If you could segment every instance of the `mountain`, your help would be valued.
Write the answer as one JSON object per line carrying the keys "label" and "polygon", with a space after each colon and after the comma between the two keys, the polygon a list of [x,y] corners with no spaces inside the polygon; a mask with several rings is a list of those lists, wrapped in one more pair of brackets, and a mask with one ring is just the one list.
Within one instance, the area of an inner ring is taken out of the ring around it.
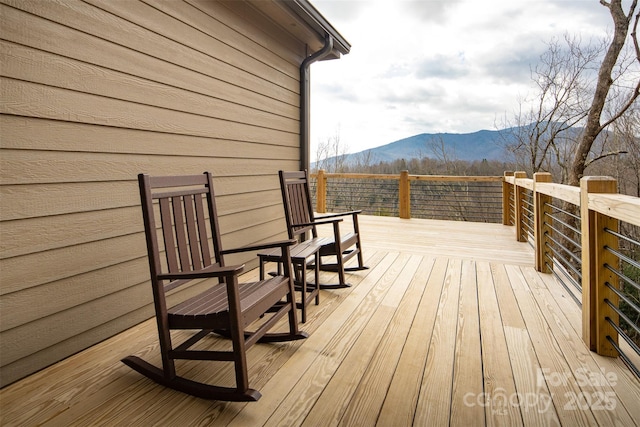
{"label": "mountain", "polygon": [[425,157],[437,157],[436,153],[444,147],[448,157],[460,160],[501,160],[504,156],[504,142],[506,138],[511,138],[512,130],[491,131],[485,130],[475,132],[463,134],[447,133],[424,133],[406,138],[378,147],[363,151],[362,154],[355,153],[356,156],[366,156],[370,151],[372,161],[376,163],[380,161],[385,162],[403,158],[405,159]]}
{"label": "mountain", "polygon": [[[539,129],[543,129],[541,143],[552,137],[552,133],[565,125],[554,122],[547,126],[533,123],[528,125],[497,130],[481,130],[476,132],[460,134],[454,133],[423,133],[406,138],[381,146],[346,155],[340,156],[340,160],[345,164],[353,166],[362,165],[374,165],[380,163],[388,163],[401,159],[409,160],[415,158],[421,158],[442,159],[443,150],[448,160],[479,161],[484,159],[488,160],[507,161],[511,160],[511,154],[507,152],[506,146],[515,144],[520,140],[525,141]],[[576,126],[565,130],[555,136],[555,147],[566,156],[570,156],[575,144],[579,139],[584,129]],[[605,143],[609,138],[609,131],[604,130],[597,138],[592,149],[593,153],[603,152]],[[332,164],[336,158],[332,157],[322,160],[323,165]],[[310,167],[316,168],[315,161]],[[540,150],[539,155],[544,155]]]}
{"label": "mountain", "polygon": [[370,163],[389,162],[399,159],[406,159],[428,157],[437,158],[438,148],[442,153],[442,146],[450,159],[465,160],[469,161],[486,159],[491,160],[501,160],[505,157],[504,142],[513,138],[513,128],[495,131],[483,130],[471,133],[462,134],[450,133],[423,133],[406,138],[381,146],[346,155],[346,161],[349,165],[360,159],[368,158]]}

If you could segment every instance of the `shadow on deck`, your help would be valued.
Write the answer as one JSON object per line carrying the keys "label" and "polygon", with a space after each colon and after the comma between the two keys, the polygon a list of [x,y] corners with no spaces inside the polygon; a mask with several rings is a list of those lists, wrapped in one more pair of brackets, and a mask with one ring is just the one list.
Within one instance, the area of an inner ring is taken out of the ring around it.
{"label": "shadow on deck", "polygon": [[[152,319],[0,391],[2,425],[187,425],[288,426],[295,425],[398,426],[421,425],[637,425],[640,421],[640,385],[620,360],[601,357],[587,350],[581,339],[581,316],[579,307],[551,275],[538,274],[533,267],[533,253],[528,244],[514,242],[513,229],[501,225],[363,216],[361,220],[364,253],[369,270],[348,274],[352,288],[321,292],[320,306],[311,306],[302,329],[310,333],[309,339],[283,344],[260,344],[248,350],[250,385],[264,394],[260,402],[245,404],[201,400],[159,386],[120,363],[120,358],[134,353],[160,365],[155,323]],[[222,363],[184,361],[177,370],[201,381],[233,384],[232,368]],[[216,348],[228,344],[212,336],[210,346]]]}

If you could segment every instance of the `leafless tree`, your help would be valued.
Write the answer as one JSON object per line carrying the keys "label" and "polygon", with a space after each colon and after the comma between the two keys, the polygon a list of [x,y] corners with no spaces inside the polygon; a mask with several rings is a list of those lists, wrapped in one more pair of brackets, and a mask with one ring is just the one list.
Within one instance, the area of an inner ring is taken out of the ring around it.
{"label": "leafless tree", "polygon": [[565,35],[563,42],[556,38],[550,41],[544,54],[540,56],[540,61],[532,70],[532,79],[536,88],[532,100],[524,99],[520,102],[521,110],[515,114],[513,122],[505,122],[503,127],[512,129],[512,133],[508,135],[507,149],[514,157],[520,168],[532,174],[539,171],[560,172],[564,178],[569,157],[570,147],[575,141],[576,137],[574,129],[587,115],[590,81],[595,65],[605,48],[604,43],[590,43],[584,48],[580,37]]}
{"label": "leafless tree", "polygon": [[[538,65],[532,70],[532,78],[536,86],[533,98],[520,101],[521,108],[512,122],[505,120],[502,127],[514,129],[505,144],[508,151],[513,155],[518,168],[532,174],[539,171],[550,171],[562,182],[577,185],[587,166],[597,161],[623,153],[627,149],[606,142],[620,129],[613,126],[616,121],[637,113],[637,99],[640,93],[640,53],[636,33],[639,17],[637,0],[632,1],[626,13],[623,9],[622,0],[599,1],[609,9],[614,23],[614,33],[611,39],[598,42],[590,41],[586,46],[579,37],[565,35],[564,42],[554,39],[550,42]],[[635,13],[635,21],[630,35],[629,30]]]}
{"label": "leafless tree", "polygon": [[329,137],[324,141],[319,143],[316,152],[316,170],[323,169],[328,172],[333,173],[337,173],[344,172],[348,150],[348,146],[341,142],[340,131],[338,128],[333,136]]}
{"label": "leafless tree", "polygon": [[446,169],[446,175],[456,175],[460,174],[458,158],[455,151],[455,147],[447,147],[442,137],[435,137],[427,142],[427,147],[433,155]]}
{"label": "leafless tree", "polygon": [[[592,148],[593,158],[600,158],[599,162],[588,162],[584,173],[590,175],[608,175],[614,177],[618,182],[618,192],[625,194],[640,197],[640,105],[636,105],[630,109],[610,126],[605,138],[600,138],[600,142],[596,143]],[[617,110],[620,106],[614,106],[613,110]],[[620,99],[627,99],[627,97],[620,97]]]}
{"label": "leafless tree", "polygon": [[584,131],[578,143],[569,168],[568,184],[577,185],[590,161],[588,157],[596,139],[607,127],[616,121],[635,105],[637,99],[640,94],[640,77],[636,77],[629,95],[625,102],[620,103],[621,107],[603,119],[602,115],[608,100],[611,88],[616,80],[615,70],[621,53],[627,41],[630,25],[633,19],[634,22],[630,36],[635,52],[634,62],[636,66],[640,63],[640,48],[637,37],[637,30],[640,14],[637,9],[638,5],[637,0],[633,0],[627,13],[623,8],[622,0],[612,0],[608,2],[604,0],[600,0],[601,4],[609,9],[614,25],[614,33],[603,60],[599,68],[596,86],[587,117]]}

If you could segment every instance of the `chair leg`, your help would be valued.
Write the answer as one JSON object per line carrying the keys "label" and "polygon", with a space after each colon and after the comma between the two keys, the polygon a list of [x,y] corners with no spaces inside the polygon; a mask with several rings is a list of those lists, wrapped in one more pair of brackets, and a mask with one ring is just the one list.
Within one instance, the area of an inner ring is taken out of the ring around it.
{"label": "chair leg", "polygon": [[341,252],[337,252],[336,257],[338,268],[339,282],[341,285],[346,284],[344,269],[344,261]]}
{"label": "chair leg", "polygon": [[345,267],[344,270],[347,271],[359,271],[369,269],[369,267],[365,266],[364,265],[363,256],[359,244],[356,245],[357,249],[357,251],[358,265],[354,267]]}
{"label": "chair leg", "polygon": [[233,351],[233,357],[236,380],[236,386],[238,390],[248,390],[248,379],[246,353],[245,338],[244,330],[240,330],[239,326],[240,322],[236,323],[232,321],[230,323],[230,333]]}
{"label": "chair leg", "polygon": [[[287,296],[287,303],[291,305],[288,315],[290,333],[292,337],[302,337],[300,336],[308,337],[307,334],[298,330],[297,313],[296,301],[294,285],[292,280],[290,278],[289,283],[289,292]],[[303,306],[303,314],[304,312],[305,301],[304,298],[306,297],[304,289],[306,288],[306,278],[302,278],[303,292],[303,298],[302,302]],[[304,276],[305,270],[303,265],[301,272]],[[305,317],[305,314],[302,315]]]}
{"label": "chair leg", "polygon": [[319,251],[315,253],[314,278],[315,277],[316,296],[315,301],[316,305],[319,305],[319,301],[320,301],[319,297],[320,281],[319,274],[320,256]]}
{"label": "chair leg", "polygon": [[362,252],[359,241],[357,245],[358,251],[358,255],[357,253],[358,261],[358,266],[362,269],[366,269],[369,267],[365,267],[364,264],[363,256]]}
{"label": "chair leg", "polygon": [[[304,259],[302,263],[299,267],[299,283],[301,283],[301,322],[306,324],[306,300],[307,296],[306,295],[307,291],[306,268],[306,264]],[[298,270],[298,266],[294,266],[294,269]]]}
{"label": "chair leg", "polygon": [[[350,284],[346,283],[344,271],[344,265],[341,254],[336,254],[336,264],[323,265],[320,260],[320,269],[324,271],[332,271],[338,273],[339,283],[335,284],[320,284],[320,289],[330,290],[335,289],[347,288],[351,286]],[[319,259],[321,260],[321,255]]]}

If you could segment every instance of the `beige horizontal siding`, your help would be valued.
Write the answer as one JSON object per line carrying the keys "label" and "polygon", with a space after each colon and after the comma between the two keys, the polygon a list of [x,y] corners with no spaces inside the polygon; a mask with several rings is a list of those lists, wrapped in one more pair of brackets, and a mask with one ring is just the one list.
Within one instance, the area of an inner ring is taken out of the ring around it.
{"label": "beige horizontal siding", "polygon": [[[0,219],[4,221],[100,210],[140,205],[136,180],[128,181],[114,181],[40,184],[26,185],[5,185],[0,187],[0,197],[7,201],[0,214]],[[276,177],[268,175],[257,181],[255,176],[233,176],[215,179],[214,183],[217,196],[248,193],[247,197],[236,199],[238,203],[251,206],[257,203],[269,202],[279,204],[280,193]],[[195,171],[199,173],[204,171]]]}
{"label": "beige horizontal siding", "polygon": [[[85,123],[78,123],[18,116],[0,115],[0,126],[3,130],[2,137],[2,147],[7,148],[60,151],[117,153],[122,154],[140,154],[203,157],[214,157],[234,159],[247,157],[278,160],[295,159],[299,151],[298,147],[291,144],[291,137],[286,140],[278,139],[261,144],[252,142],[156,132],[151,136],[144,130],[92,125]],[[100,141],[108,141],[108,144],[101,144]],[[181,149],[176,152],[177,145]]]}
{"label": "beige horizontal siding", "polygon": [[[36,25],[46,30],[51,26],[53,40],[43,41],[49,45],[62,37],[82,38],[92,37],[80,46],[81,50],[94,49],[102,44],[102,39],[131,51],[138,61],[146,56],[150,56],[170,64],[177,64],[181,68],[185,68],[205,74],[278,100],[282,95],[282,88],[297,94],[299,90],[294,78],[288,78],[285,86],[274,84],[268,79],[269,84],[259,84],[264,80],[249,72],[260,64],[237,49],[234,53],[238,57],[237,61],[244,61],[234,66],[220,59],[219,54],[214,48],[215,38],[209,38],[199,42],[197,50],[171,40],[174,38],[182,38],[181,33],[189,32],[189,26],[172,25],[158,30],[163,34],[156,33],[104,10],[78,1],[68,2],[50,2],[14,0],[4,0],[17,9],[9,9],[4,15],[8,23],[29,21],[30,25]],[[125,2],[103,2],[102,7],[116,8],[119,14],[126,14],[127,9],[134,7],[134,2],[130,5]],[[281,84],[279,77],[282,73],[271,68],[272,75],[266,75]],[[119,67],[120,57],[116,56],[108,68]],[[26,12],[37,14],[46,20],[37,20]],[[82,57],[81,53],[74,52],[73,57]],[[28,32],[22,36],[30,37],[32,35]],[[290,64],[289,68],[298,69],[294,65]],[[153,9],[149,8],[147,13],[152,13]],[[99,50],[92,55],[100,54]]]}
{"label": "beige horizontal siding", "polygon": [[[208,170],[218,176],[236,176],[247,175],[260,176],[276,173],[279,166],[289,169],[299,164],[294,160],[275,161],[249,158],[237,158],[233,159],[213,157],[155,156],[140,154],[131,154],[123,155],[115,153],[62,152],[8,149],[3,151],[0,183],[4,185],[38,183],[102,181],[116,181],[134,179],[138,173],[162,174],[201,173]],[[176,151],[181,147],[176,146]]]}
{"label": "beige horizontal siding", "polygon": [[[78,1],[0,0],[0,129],[0,272],[0,385],[4,385],[81,350],[153,315],[147,261],[136,176],[139,172],[157,175],[213,173],[224,245],[230,247],[286,237],[277,170],[299,168],[299,66],[306,53],[306,41],[298,39],[247,3],[191,0],[164,2],[152,0],[117,2],[99,0]],[[228,263],[256,262],[247,254],[226,259]],[[205,286],[197,283],[182,294],[190,295]]]}
{"label": "beige horizontal siding", "polygon": [[[4,222],[0,228],[0,257],[7,258],[31,254],[81,244],[92,241],[108,239],[142,231],[142,221],[139,207],[130,207],[117,209],[77,213],[58,216],[33,218]],[[223,225],[222,220],[240,213],[249,212],[248,217],[244,218],[245,224],[259,223],[261,217],[259,208],[266,207],[275,207],[275,211],[279,211],[273,197],[261,197],[262,195],[247,194],[230,197],[223,203],[219,202],[221,208],[225,209],[227,215],[221,215],[221,227],[226,234],[227,229]],[[270,191],[271,196],[280,196],[274,191]],[[32,274],[38,273],[36,269]]]}
{"label": "beige horizontal siding", "polygon": [[[208,33],[216,26],[216,34],[223,35],[225,41],[240,49],[244,49],[255,58],[262,60],[263,55],[268,56],[267,63],[279,63],[279,58],[290,64],[294,64],[295,72],[287,71],[292,76],[298,76],[298,67],[305,55],[300,54],[306,50],[300,42],[301,38],[295,36],[289,33],[289,26],[285,23],[280,23],[288,28],[277,27],[279,28],[264,26],[264,14],[258,9],[261,3],[236,1],[232,2],[212,2],[208,0],[183,0],[194,9],[171,7],[175,17],[179,17],[187,13],[193,17],[184,21]],[[199,12],[224,24],[224,28],[201,21],[198,17],[202,16]],[[163,10],[169,7],[178,5],[178,2],[163,2],[155,6]],[[320,39],[315,42],[321,44],[325,40]],[[243,19],[236,19],[239,15]],[[305,41],[310,45],[311,41]]]}
{"label": "beige horizontal siding", "polygon": [[[57,54],[46,53],[9,42],[1,42],[0,47],[0,59],[3,64],[3,75],[48,86],[117,99],[144,105],[150,104],[161,108],[232,121],[238,121],[239,114],[244,114],[251,120],[250,124],[260,127],[294,133],[299,125],[299,118],[283,116],[282,114],[292,115],[296,113],[297,107],[290,105],[283,106],[279,115],[269,111],[256,110],[256,106],[245,105],[220,99],[212,88],[223,83],[212,81],[210,87],[198,94],[188,89],[167,85],[117,71],[107,70],[99,66],[61,57]],[[41,69],[47,69],[49,73],[43,74]],[[149,97],[150,90],[154,93],[154,98]]]}
{"label": "beige horizontal siding", "polygon": [[121,127],[156,132],[245,141],[267,144],[277,140],[284,144],[294,144],[296,140],[296,133],[254,126],[245,123],[233,122],[201,114],[171,110],[165,108],[106,97],[6,78],[1,78],[0,84],[3,101],[1,113],[6,114],[35,117],[71,122],[88,123],[96,125]]}

